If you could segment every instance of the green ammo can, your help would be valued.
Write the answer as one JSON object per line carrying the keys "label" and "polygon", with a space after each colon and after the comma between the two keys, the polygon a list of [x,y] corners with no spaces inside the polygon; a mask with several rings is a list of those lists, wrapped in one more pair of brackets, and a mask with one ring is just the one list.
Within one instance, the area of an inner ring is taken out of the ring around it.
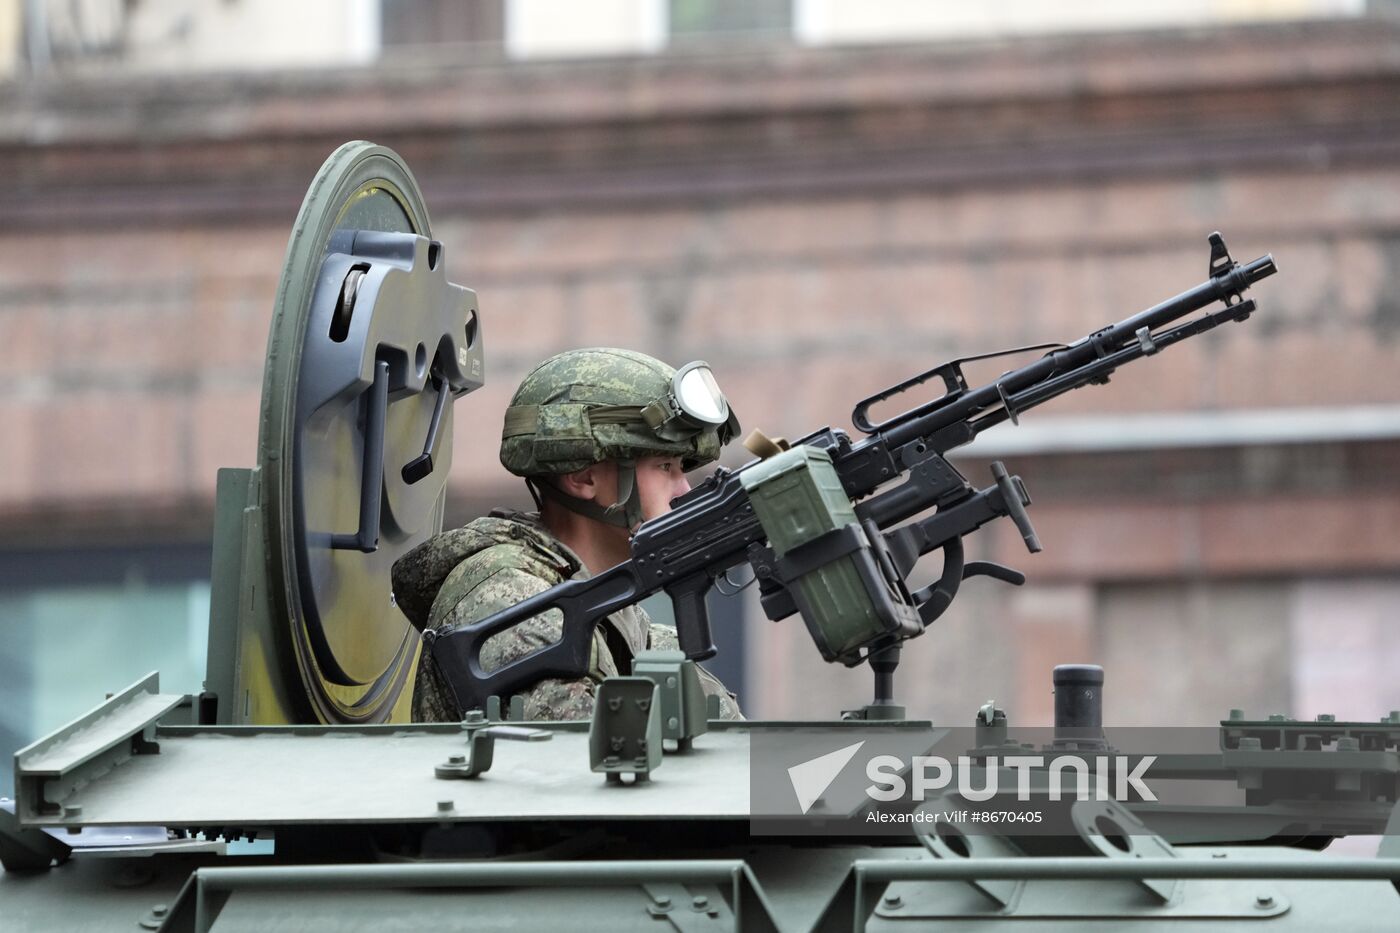
{"label": "green ammo can", "polygon": [[915,611],[881,571],[867,535],[859,523],[827,451],[806,445],[792,448],[745,469],[741,474],[744,488],[784,573],[779,572],[825,660],[853,664],[861,660],[860,651],[888,634],[906,638],[922,629]]}

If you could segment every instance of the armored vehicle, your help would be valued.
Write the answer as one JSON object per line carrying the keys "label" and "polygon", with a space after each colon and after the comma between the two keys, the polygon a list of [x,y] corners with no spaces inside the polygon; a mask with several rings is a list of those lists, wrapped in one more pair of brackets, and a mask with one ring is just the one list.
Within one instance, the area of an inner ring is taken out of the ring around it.
{"label": "armored vehicle", "polygon": [[[472,290],[453,283],[451,245],[436,241],[415,178],[394,152],[360,141],[336,150],[311,185],[291,235],[269,339],[256,465],[219,473],[207,679],[201,695],[164,694],[154,673],[15,756],[15,799],[0,806],[0,929],[17,930],[454,929],[886,930],[1043,928],[1400,929],[1399,714],[1373,722],[1250,720],[1235,710],[1213,730],[1104,731],[1113,672],[1070,662],[1045,675],[1057,695],[1054,729],[1023,729],[993,703],[972,702],[951,727],[909,717],[895,696],[900,649],[948,609],[965,577],[1024,583],[1017,570],[963,558],[962,537],[1003,516],[1037,549],[1025,485],[998,465],[985,490],[970,485],[941,455],[984,430],[1135,361],[1256,311],[1242,292],[1275,269],[1270,257],[1238,264],[1214,235],[1206,282],[1147,311],[1043,355],[986,386],[971,386],[954,360],[860,404],[853,419],[865,441],[826,428],[792,443],[755,437],[756,461],[715,474],[634,535],[633,559],[583,585],[569,584],[427,647],[392,598],[390,567],[442,527],[455,404],[484,383],[486,334]],[[811,722],[718,721],[697,685],[695,663],[710,653],[703,592],[739,564],[753,566],[768,616],[799,615],[837,676],[874,676],[873,701],[860,710],[824,710],[815,695]],[[630,675],[602,681],[591,721],[523,722],[512,688],[530,678],[577,670],[579,634],[617,607],[663,590],[675,598],[682,650],[640,654]],[[475,653],[490,634],[547,609],[564,617],[561,641],[512,669],[482,671]],[[421,650],[445,659],[462,711],[459,724],[408,724],[412,680]],[[942,395],[876,424],[869,409],[926,381],[942,382]],[[1385,835],[1377,859],[1334,858],[1315,851],[1343,834]],[[906,583],[919,556],[941,551],[941,577],[924,589]]]}

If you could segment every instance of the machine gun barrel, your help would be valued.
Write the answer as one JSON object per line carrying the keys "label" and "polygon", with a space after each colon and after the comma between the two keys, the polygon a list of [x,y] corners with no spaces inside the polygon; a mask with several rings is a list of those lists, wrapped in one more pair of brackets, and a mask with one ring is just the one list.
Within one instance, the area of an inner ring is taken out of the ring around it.
{"label": "machine gun barrel", "polygon": [[1012,413],[1019,413],[1087,383],[1106,380],[1108,375],[1123,364],[1161,350],[1227,322],[1242,321],[1255,311],[1257,306],[1253,300],[1245,300],[1158,333],[1145,335],[1131,344],[1073,370],[1052,377],[1008,398],[1006,410],[978,419],[976,426],[979,431],[1006,418]]}
{"label": "machine gun barrel", "polygon": [[[1145,328],[1149,334],[1155,329],[1218,301],[1238,300],[1241,293],[1256,282],[1275,273],[1277,268],[1271,253],[1247,263],[1239,264],[1180,294],[1007,373],[991,384],[967,392],[952,392],[876,426],[875,430],[891,450],[927,437],[947,427],[1003,404],[1006,398],[1056,376],[1089,364],[1139,339],[1137,335]],[[855,410],[862,415],[870,400],[866,400]],[[935,372],[906,383],[910,387]],[[859,424],[864,417],[854,419]]]}

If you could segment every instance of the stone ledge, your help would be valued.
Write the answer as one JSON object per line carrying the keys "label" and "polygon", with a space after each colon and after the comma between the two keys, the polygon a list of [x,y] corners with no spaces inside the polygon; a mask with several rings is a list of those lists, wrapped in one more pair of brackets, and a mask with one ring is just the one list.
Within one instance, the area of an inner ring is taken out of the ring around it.
{"label": "stone ledge", "polygon": [[1280,167],[1312,172],[1322,165],[1391,164],[1400,156],[1400,57],[1394,55],[1396,23],[1358,20],[1153,33],[1039,38],[973,44],[805,49],[547,63],[394,66],[333,72],[74,78],[47,84],[15,85],[0,120],[0,168],[13,182],[0,222],[27,227],[124,222],[179,223],[201,218],[235,222],[286,214],[323,156],[346,138],[367,136],[394,146],[412,163],[436,211],[482,213],[622,204],[1036,183]]}

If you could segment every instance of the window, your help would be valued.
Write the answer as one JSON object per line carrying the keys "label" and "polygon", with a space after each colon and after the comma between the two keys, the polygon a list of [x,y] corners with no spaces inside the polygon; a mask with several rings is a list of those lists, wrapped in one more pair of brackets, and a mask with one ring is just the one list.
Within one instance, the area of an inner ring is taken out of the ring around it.
{"label": "window", "polygon": [[[210,553],[207,546],[36,551],[0,556],[0,760],[12,762],[14,752],[100,704],[107,694],[122,690],[153,670],[159,672],[162,693],[200,693],[206,666]],[[13,769],[0,767],[0,795],[13,796]]]}
{"label": "window", "polygon": [[669,36],[673,44],[683,46],[691,43],[718,40],[782,41],[791,37],[793,24],[793,0],[668,0]]}
{"label": "window", "polygon": [[499,51],[503,43],[505,26],[504,0],[381,0],[381,45],[387,53],[398,47],[410,48],[435,45],[472,44],[486,50]]}

